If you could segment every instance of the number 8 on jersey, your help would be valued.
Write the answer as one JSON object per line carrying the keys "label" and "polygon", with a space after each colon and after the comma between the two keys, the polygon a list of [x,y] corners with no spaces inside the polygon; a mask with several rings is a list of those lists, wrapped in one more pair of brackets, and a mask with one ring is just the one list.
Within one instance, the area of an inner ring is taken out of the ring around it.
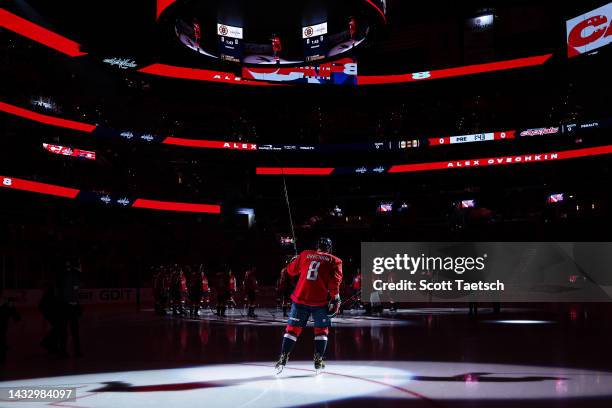
{"label": "number 8 on jersey", "polygon": [[312,261],[309,266],[309,267],[307,271],[307,280],[309,280],[313,281],[317,280],[318,275],[318,271],[321,264],[321,262],[317,261]]}

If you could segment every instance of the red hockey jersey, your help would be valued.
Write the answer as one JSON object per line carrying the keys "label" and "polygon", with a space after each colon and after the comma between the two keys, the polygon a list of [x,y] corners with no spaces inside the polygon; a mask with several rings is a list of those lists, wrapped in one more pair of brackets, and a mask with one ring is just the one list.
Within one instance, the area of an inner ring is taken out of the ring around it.
{"label": "red hockey jersey", "polygon": [[361,288],[361,276],[362,275],[358,274],[354,277],[352,284],[353,291],[354,290],[360,290]]}
{"label": "red hockey jersey", "polygon": [[330,297],[334,297],[339,294],[339,286],[342,279],[342,261],[337,257],[327,253],[311,250],[304,251],[287,266],[287,271],[289,275],[294,276],[299,275],[298,282],[291,298],[294,302],[310,306],[319,306],[326,305]]}
{"label": "red hockey jersey", "polygon": [[248,292],[252,292],[257,291],[258,287],[258,283],[256,277],[255,278],[255,273],[250,270],[247,270],[244,277],[243,286],[245,291]]}
{"label": "red hockey jersey", "polygon": [[237,290],[237,282],[235,276],[230,271],[229,284],[229,288],[231,292],[236,292]]}
{"label": "red hockey jersey", "polygon": [[205,273],[202,273],[202,290],[205,292],[209,292],[209,284],[208,279]]}

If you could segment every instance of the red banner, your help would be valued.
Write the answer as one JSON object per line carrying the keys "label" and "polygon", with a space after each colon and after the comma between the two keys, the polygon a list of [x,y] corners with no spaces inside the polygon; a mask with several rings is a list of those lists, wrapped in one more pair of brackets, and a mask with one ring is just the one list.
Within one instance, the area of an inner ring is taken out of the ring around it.
{"label": "red banner", "polygon": [[96,160],[96,152],[92,151],[85,150],[73,148],[65,146],[43,143],[43,148],[53,154],[75,157],[87,159],[92,160]]}
{"label": "red banner", "polygon": [[10,114],[32,120],[37,122],[59,127],[67,128],[90,133],[94,131],[96,127],[95,125],[64,119],[39,113],[12,105],[0,101],[0,110]]}
{"label": "red banner", "polygon": [[142,199],[136,199],[132,207],[135,208],[143,208],[161,210],[169,211],[186,212],[206,213],[221,214],[221,208],[219,205],[203,204],[182,203],[178,202],[169,202],[152,200]]}
{"label": "red banner", "polygon": [[285,168],[263,167],[256,168],[256,175],[297,175],[320,176],[326,176],[331,174],[334,170],[334,168]]}
{"label": "red banner", "polygon": [[172,137],[168,137],[161,143],[165,144],[176,145],[189,147],[223,149],[257,151],[257,144],[245,142],[237,142],[217,141],[211,140],[189,139]]}
{"label": "red banner", "polygon": [[368,76],[360,75],[358,78],[358,85],[367,85],[415,82],[468,75],[527,67],[542,65],[552,57],[552,53],[543,55],[523,58],[459,67],[396,75],[378,75]]}
{"label": "red banner", "polygon": [[79,194],[80,190],[76,189],[43,183],[30,181],[6,176],[0,176],[1,187],[38,193],[42,194],[58,196],[73,199]]}
{"label": "red banner", "polygon": [[80,51],[80,44],[67,38],[53,32],[43,27],[31,22],[11,13],[4,9],[0,8],[0,26],[32,40],[69,56],[74,57],[82,56],[88,54]]}

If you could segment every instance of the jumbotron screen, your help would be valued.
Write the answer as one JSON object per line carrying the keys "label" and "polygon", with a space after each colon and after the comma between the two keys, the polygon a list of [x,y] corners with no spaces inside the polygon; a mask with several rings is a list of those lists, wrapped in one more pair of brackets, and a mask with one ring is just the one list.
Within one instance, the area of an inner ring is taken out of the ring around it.
{"label": "jumbotron screen", "polygon": [[612,2],[566,21],[567,51],[570,58],[583,54],[589,53],[612,43]]}

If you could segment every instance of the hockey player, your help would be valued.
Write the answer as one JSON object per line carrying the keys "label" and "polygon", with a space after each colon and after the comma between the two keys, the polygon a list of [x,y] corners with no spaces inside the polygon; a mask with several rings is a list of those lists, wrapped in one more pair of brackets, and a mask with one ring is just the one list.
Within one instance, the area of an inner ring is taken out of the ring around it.
{"label": "hockey player", "polygon": [[162,266],[155,271],[153,278],[154,306],[156,314],[165,315],[166,311],[165,309],[167,302],[167,289],[165,271]]}
{"label": "hockey player", "polygon": [[288,317],[287,311],[291,301],[290,297],[292,292],[293,286],[291,281],[291,277],[287,274],[287,267],[285,266],[282,270],[277,285],[277,290],[280,301],[282,307],[283,317]]}
{"label": "hockey player", "polygon": [[282,51],[282,44],[280,36],[276,34],[274,34],[272,38],[272,43],[273,57],[276,63],[279,64],[280,62],[280,54]]}
{"label": "hockey player", "polygon": [[349,27],[349,33],[351,40],[355,43],[357,37],[358,29],[357,22],[355,18],[356,17],[350,17],[348,25]]}
{"label": "hockey player", "polygon": [[361,302],[361,273],[359,268],[358,268],[351,285],[352,291],[352,295],[354,298],[353,308],[359,309]]}
{"label": "hockey player", "polygon": [[227,305],[231,298],[231,291],[230,287],[232,274],[228,267],[224,267],[224,270],[218,273],[217,274],[216,284],[217,300],[217,308],[216,315],[220,317],[225,317]]}
{"label": "hockey player", "polygon": [[230,268],[229,275],[229,284],[230,296],[228,302],[228,306],[232,308],[236,308],[237,305],[235,300],[235,296],[237,293],[237,280],[232,270]]}
{"label": "hockey player", "polygon": [[258,287],[258,283],[255,274],[256,270],[254,266],[245,272],[243,286],[245,294],[248,311],[247,316],[249,317],[256,318],[255,309],[256,298]]}
{"label": "hockey player", "polygon": [[173,274],[172,287],[171,292],[172,290],[173,312],[173,316],[181,316],[185,314],[185,303],[187,295],[187,282],[185,274],[182,268],[176,265]]}
{"label": "hockey player", "polygon": [[201,27],[198,19],[194,18],[192,21],[192,25],[194,36],[194,42],[197,47],[200,48],[201,36]]}
{"label": "hockey player", "polygon": [[200,264],[199,269],[201,273],[202,281],[202,302],[201,302],[204,308],[209,309],[210,289],[208,278],[205,272],[203,264]]}
{"label": "hockey player", "polygon": [[192,269],[191,273],[189,277],[189,282],[190,312],[190,317],[194,318],[198,316],[199,310],[205,295],[205,291],[208,292],[208,283],[202,267],[195,265]]}
{"label": "hockey player", "polygon": [[325,366],[324,357],[327,346],[327,337],[331,323],[331,318],[337,313],[340,306],[339,286],[342,279],[342,261],[332,254],[332,241],[328,238],[320,238],[316,250],[305,250],[291,262],[287,267],[287,273],[291,276],[299,276],[296,288],[291,296],[293,302],[281,348],[281,354],[276,366],[277,373],[281,373],[287,363],[289,355],[293,349],[300,334],[312,315],[314,323],[315,342],[314,367],[318,374]]}

